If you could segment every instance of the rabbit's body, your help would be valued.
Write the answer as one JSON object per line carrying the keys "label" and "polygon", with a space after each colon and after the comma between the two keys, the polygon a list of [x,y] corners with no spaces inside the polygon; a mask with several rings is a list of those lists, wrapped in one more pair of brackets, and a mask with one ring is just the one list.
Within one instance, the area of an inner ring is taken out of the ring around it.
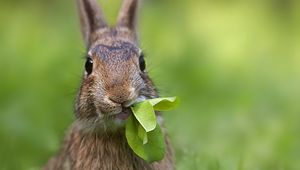
{"label": "rabbit's body", "polygon": [[59,153],[48,162],[44,169],[49,170],[113,170],[117,169],[122,170],[170,170],[174,169],[172,158],[172,151],[164,128],[165,143],[167,147],[165,156],[162,160],[152,163],[148,163],[139,157],[132,151],[127,143],[125,136],[124,127],[127,119],[132,113],[129,107],[135,103],[146,99],[159,97],[156,90],[145,69],[145,63],[143,54],[137,44],[137,35],[135,27],[135,18],[138,0],[124,0],[117,23],[117,26],[112,28],[107,26],[96,0],[78,0],[82,31],[88,51],[85,66],[85,71],[75,105],[76,119],[65,138],[63,145]]}
{"label": "rabbit's body", "polygon": [[[171,157],[171,148],[168,148],[164,159],[158,162],[150,164],[135,155],[129,147],[127,143],[123,132],[122,131],[111,134],[85,134],[80,131],[75,125],[70,131],[66,137],[64,143],[63,147],[59,154],[50,161],[45,169],[48,170],[116,170],[145,170],[143,169],[151,170],[149,169],[158,170],[166,170],[173,169]],[[168,147],[168,140],[165,141]]]}

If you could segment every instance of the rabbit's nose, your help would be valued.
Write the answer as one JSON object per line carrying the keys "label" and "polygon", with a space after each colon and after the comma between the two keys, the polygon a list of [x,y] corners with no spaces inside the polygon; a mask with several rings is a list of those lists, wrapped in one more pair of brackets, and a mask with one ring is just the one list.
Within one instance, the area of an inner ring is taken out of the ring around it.
{"label": "rabbit's nose", "polygon": [[119,88],[121,89],[115,90],[117,89],[110,91],[109,95],[109,99],[115,103],[123,105],[123,104],[129,100],[130,92],[127,90],[123,88]]}
{"label": "rabbit's nose", "polygon": [[108,98],[115,103],[122,104],[126,102],[128,97],[123,95],[113,95]]}
{"label": "rabbit's nose", "polygon": [[116,86],[111,86],[107,91],[108,98],[113,102],[117,104],[123,105],[129,101],[132,97],[134,90],[131,90],[133,89],[129,87],[124,85],[114,85]]}

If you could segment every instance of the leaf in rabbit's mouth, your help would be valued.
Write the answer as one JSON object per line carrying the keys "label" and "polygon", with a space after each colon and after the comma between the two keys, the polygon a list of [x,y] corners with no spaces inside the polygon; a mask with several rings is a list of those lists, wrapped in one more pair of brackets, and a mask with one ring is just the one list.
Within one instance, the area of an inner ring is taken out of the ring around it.
{"label": "leaf in rabbit's mouth", "polygon": [[163,134],[161,129],[157,121],[154,109],[155,110],[160,111],[165,111],[173,109],[178,105],[178,99],[175,97],[171,97],[167,98],[157,98],[153,99],[145,100],[141,102],[134,104],[131,108],[133,114],[129,117],[126,123],[126,128],[125,133],[127,141],[133,152],[143,159],[149,162],[159,161],[159,160],[163,159],[165,152],[165,143]]}
{"label": "leaf in rabbit's mouth", "polygon": [[132,111],[131,106],[137,103],[139,103],[146,100],[146,97],[142,96],[139,96],[138,98],[131,102],[126,105],[124,106],[126,107],[122,107],[122,111],[120,113],[116,114],[113,116],[115,119],[119,119],[120,120],[125,121],[129,118],[132,113],[133,115]]}

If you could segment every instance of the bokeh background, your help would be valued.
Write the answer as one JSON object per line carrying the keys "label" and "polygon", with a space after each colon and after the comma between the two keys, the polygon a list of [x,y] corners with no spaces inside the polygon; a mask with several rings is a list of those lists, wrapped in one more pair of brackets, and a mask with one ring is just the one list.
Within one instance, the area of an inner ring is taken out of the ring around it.
{"label": "bokeh background", "polygon": [[[300,52],[300,2],[296,0],[144,0],[141,12],[139,27],[142,47],[146,50],[146,59],[150,74],[159,88],[163,96],[179,96],[182,104],[177,110],[165,113],[165,121],[176,151],[176,166],[178,170],[295,170],[300,169]],[[39,169],[58,149],[65,132],[73,119],[73,104],[83,70],[85,48],[81,40],[75,1],[50,0],[0,0],[0,169],[6,170]],[[114,24],[121,0],[100,0],[109,23]]]}

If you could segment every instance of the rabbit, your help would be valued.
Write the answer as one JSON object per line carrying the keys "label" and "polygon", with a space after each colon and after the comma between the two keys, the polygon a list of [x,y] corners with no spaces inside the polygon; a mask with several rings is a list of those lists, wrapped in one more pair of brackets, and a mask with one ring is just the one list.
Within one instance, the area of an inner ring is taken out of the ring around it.
{"label": "rabbit", "polygon": [[[132,113],[129,107],[133,104],[148,99],[158,97],[158,92],[148,75],[143,53],[138,44],[138,39],[136,29],[137,11],[139,0],[123,0],[117,21],[116,27],[108,27],[101,10],[96,0],[77,0],[78,7],[80,18],[81,30],[87,50],[86,55],[85,69],[79,92],[76,99],[75,110],[75,120],[71,126],[64,139],[63,144],[58,154],[49,160],[47,164],[42,168],[45,170],[94,170],[98,169],[105,170],[171,170],[175,168],[173,160],[174,154],[165,128],[162,128],[165,137],[166,151],[164,158],[162,160],[152,163],[148,163],[136,155],[130,148],[126,140],[125,133],[125,124],[127,119]],[[158,120],[162,119],[157,112]]]}

